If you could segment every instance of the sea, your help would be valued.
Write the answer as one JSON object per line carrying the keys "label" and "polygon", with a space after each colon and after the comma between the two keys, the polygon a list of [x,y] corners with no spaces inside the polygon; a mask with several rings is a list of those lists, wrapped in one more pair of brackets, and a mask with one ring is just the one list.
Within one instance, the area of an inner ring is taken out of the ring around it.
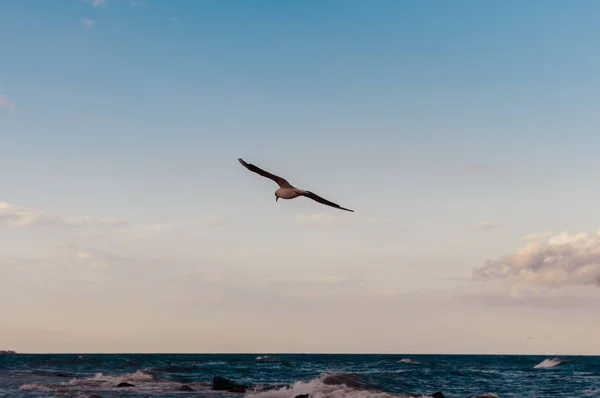
{"label": "sea", "polygon": [[[432,396],[454,398],[478,397],[525,398],[600,397],[600,357],[582,356],[564,356],[558,357],[494,355],[395,355],[239,354],[59,354],[0,354],[0,397],[75,397],[79,398],[138,397],[214,397],[299,398],[353,397],[358,398],[409,397],[423,397]],[[232,383],[245,387],[237,392],[211,390],[214,377],[227,379]]]}

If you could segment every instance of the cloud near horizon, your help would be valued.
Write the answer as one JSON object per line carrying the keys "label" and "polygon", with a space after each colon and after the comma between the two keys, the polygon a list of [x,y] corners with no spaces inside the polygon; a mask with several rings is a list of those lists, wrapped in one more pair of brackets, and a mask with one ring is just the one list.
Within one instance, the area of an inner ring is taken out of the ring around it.
{"label": "cloud near horizon", "polygon": [[573,234],[564,232],[551,238],[546,242],[531,242],[515,253],[495,260],[490,260],[483,266],[474,271],[475,278],[481,280],[499,280],[514,285],[524,285],[537,287],[556,288],[571,286],[600,286],[600,229],[594,235],[585,232]]}
{"label": "cloud near horizon", "polygon": [[0,202],[0,225],[4,223],[19,227],[32,226],[61,227],[88,227],[92,228],[105,227],[112,227],[126,225],[127,221],[114,217],[71,216],[65,216],[47,213],[42,211],[24,206],[11,204],[4,202]]}
{"label": "cloud near horizon", "polygon": [[469,306],[480,306],[485,308],[492,307],[525,307],[541,309],[545,308],[557,310],[560,309],[595,309],[597,305],[598,295],[592,295],[587,292],[583,295],[576,292],[563,292],[556,290],[524,289],[515,288],[508,295],[505,291],[488,290],[481,292],[466,292],[453,297],[453,299],[464,303],[468,303]]}
{"label": "cloud near horizon", "polygon": [[76,260],[77,261],[106,266],[111,265],[120,265],[130,260],[130,259],[107,250],[103,250],[72,243],[58,245],[50,257],[53,260],[61,260],[68,263]]}

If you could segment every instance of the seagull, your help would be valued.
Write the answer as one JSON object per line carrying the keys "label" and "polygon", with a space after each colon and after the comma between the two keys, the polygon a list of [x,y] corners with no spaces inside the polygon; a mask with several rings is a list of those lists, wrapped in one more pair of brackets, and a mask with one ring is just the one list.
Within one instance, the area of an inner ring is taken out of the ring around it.
{"label": "seagull", "polygon": [[322,204],[350,212],[355,212],[353,210],[342,207],[321,197],[310,191],[299,189],[291,185],[286,179],[270,173],[252,164],[246,163],[242,158],[238,158],[239,161],[245,168],[262,176],[272,180],[278,184],[280,188],[275,191],[276,202],[279,198],[284,199],[293,199],[300,196],[304,196]]}

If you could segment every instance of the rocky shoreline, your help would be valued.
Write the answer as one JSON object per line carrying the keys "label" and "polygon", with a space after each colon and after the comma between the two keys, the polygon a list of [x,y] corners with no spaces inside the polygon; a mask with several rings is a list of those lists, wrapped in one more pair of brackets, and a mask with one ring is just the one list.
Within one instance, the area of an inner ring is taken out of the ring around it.
{"label": "rocky shoreline", "polygon": [[[210,388],[215,391],[223,391],[235,393],[244,393],[251,389],[251,387],[241,384],[239,384],[225,377],[216,376],[214,377]],[[332,375],[323,379],[323,384],[334,385],[338,385],[345,384],[346,386],[361,389],[362,386],[354,384],[351,378],[344,377],[344,375]],[[255,393],[276,390],[291,389],[293,385],[283,384],[254,388],[251,390]],[[438,391],[430,395],[424,395],[434,398],[445,398],[444,394]],[[300,394],[295,396],[295,398],[310,398],[310,394]],[[409,396],[420,397],[424,396],[422,393],[417,395],[407,395]]]}
{"label": "rocky shoreline", "polygon": [[[211,383],[205,383],[204,387],[210,387],[211,390],[224,392],[244,394],[248,392],[257,393],[276,390],[292,389],[294,386],[287,384],[280,384],[260,387],[241,384],[227,378],[219,376],[215,376]],[[354,387],[347,384],[354,384],[349,380],[341,380],[339,376],[332,376],[323,380],[323,383],[331,385],[345,384],[349,387]],[[419,394],[408,394],[407,397],[412,397],[416,398],[425,396],[435,398],[445,398],[444,394],[439,391],[429,395]],[[181,392],[193,392],[197,390],[186,384],[182,384],[177,390]],[[120,388],[134,388],[135,384],[126,382],[122,382],[115,387]],[[307,394],[298,394],[293,398],[311,398],[311,393]],[[94,394],[86,398],[102,398],[100,395]],[[485,396],[472,397],[475,398],[485,398]]]}

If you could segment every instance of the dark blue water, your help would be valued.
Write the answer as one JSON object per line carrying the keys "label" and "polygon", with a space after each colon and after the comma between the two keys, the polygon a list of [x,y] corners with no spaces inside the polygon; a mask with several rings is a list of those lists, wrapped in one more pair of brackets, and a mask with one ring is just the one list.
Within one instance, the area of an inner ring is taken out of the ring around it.
{"label": "dark blue water", "polygon": [[[204,397],[226,396],[274,398],[309,394],[313,397],[373,397],[419,395],[441,391],[445,397],[471,397],[491,392],[502,398],[515,397],[546,397],[551,398],[600,397],[600,357],[562,357],[558,359],[540,356],[362,355],[166,355],[162,354],[148,355],[123,354],[119,355],[40,355],[10,354],[0,356],[0,397],[43,397],[62,396],[87,397],[94,394],[104,397],[181,397],[185,396]],[[214,376],[224,376],[236,382],[252,386],[246,393],[213,392],[209,388]],[[293,385],[286,389],[257,392],[252,389],[281,383]],[[193,388],[192,392],[177,391],[184,385]],[[129,382],[133,387],[116,387],[121,382]]]}

